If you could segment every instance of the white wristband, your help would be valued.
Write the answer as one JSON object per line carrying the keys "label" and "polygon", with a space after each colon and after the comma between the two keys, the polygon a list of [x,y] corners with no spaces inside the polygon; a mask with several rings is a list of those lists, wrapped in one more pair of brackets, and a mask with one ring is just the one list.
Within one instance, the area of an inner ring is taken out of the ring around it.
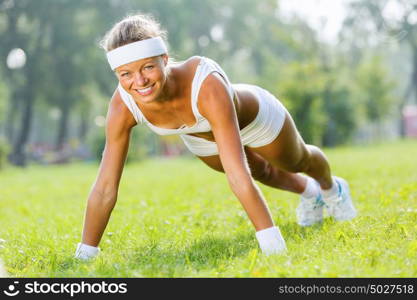
{"label": "white wristband", "polygon": [[75,253],[75,257],[82,260],[87,260],[93,258],[99,254],[100,250],[98,247],[90,246],[82,243],[78,243],[77,248]]}
{"label": "white wristband", "polygon": [[271,228],[264,229],[257,232],[256,233],[256,237],[259,243],[259,245],[263,253],[267,255],[276,254],[284,252],[286,249],[286,245],[285,240],[284,240],[278,227],[269,227]]}

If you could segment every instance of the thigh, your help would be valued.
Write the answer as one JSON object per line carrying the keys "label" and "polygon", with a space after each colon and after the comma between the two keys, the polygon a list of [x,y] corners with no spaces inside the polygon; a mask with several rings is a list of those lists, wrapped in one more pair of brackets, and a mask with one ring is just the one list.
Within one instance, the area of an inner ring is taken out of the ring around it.
{"label": "thigh", "polygon": [[[268,169],[272,167],[270,163],[263,157],[247,147],[244,148],[245,152],[247,161],[253,178],[257,179],[263,176],[265,172],[268,172]],[[201,160],[207,165],[211,168],[215,170],[220,172],[224,172],[224,171],[219,155],[215,155],[211,156],[196,156]]]}
{"label": "thigh", "polygon": [[219,155],[215,155],[211,156],[197,156],[198,158],[211,168],[219,172],[224,172],[224,170]]}
{"label": "thigh", "polygon": [[298,172],[299,165],[308,158],[309,152],[303,140],[298,131],[290,114],[286,111],[285,121],[281,130],[276,139],[267,145],[250,149],[261,156],[275,166],[291,172]]}

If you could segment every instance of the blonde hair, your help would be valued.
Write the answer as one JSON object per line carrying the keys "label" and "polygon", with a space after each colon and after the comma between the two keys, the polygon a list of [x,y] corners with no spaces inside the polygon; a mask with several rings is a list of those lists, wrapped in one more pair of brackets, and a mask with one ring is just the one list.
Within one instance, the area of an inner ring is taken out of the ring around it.
{"label": "blonde hair", "polygon": [[161,28],[160,24],[152,15],[146,14],[134,14],[126,17],[117,23],[108,31],[100,42],[100,46],[107,52],[130,43],[147,39],[154,37],[161,37],[166,43],[167,32]]}

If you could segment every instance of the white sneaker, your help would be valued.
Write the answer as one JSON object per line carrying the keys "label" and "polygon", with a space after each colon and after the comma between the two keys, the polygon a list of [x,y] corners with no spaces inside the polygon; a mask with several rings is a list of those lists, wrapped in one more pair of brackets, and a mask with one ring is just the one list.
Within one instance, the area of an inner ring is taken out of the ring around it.
{"label": "white sneaker", "polygon": [[353,204],[349,189],[348,183],[342,178],[334,176],[335,181],[338,185],[339,190],[338,195],[331,197],[322,199],[325,202],[328,214],[336,219],[336,220],[341,221],[353,219],[357,214],[356,210]]}
{"label": "white sneaker", "polygon": [[299,205],[296,210],[297,220],[298,224],[302,226],[310,226],[323,220],[323,210],[324,204],[321,193],[319,193],[318,196],[308,198],[301,196]]}

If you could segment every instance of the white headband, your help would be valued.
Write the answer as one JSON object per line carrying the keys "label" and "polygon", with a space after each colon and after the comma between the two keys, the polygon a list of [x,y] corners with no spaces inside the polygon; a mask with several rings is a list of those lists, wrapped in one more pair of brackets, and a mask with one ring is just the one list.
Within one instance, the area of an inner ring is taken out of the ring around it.
{"label": "white headband", "polygon": [[110,65],[113,70],[122,65],[138,60],[145,58],[152,57],[160,55],[167,53],[167,49],[165,44],[161,37],[152,38],[131,43],[117,48],[106,53],[107,58]]}

